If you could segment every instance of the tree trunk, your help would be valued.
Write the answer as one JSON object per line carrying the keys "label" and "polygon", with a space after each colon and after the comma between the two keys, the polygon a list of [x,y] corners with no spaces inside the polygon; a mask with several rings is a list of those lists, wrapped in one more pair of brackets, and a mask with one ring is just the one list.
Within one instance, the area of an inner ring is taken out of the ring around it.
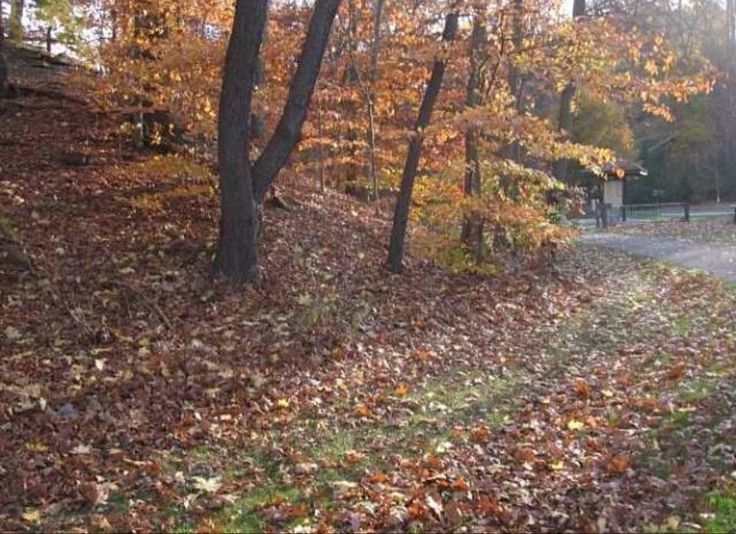
{"label": "tree trunk", "polygon": [[[524,80],[522,74],[517,66],[512,63],[509,68],[508,80],[509,91],[514,98],[514,109],[520,113],[523,109],[523,91]],[[524,4],[523,0],[513,0],[512,25],[512,35],[511,39],[515,50],[519,50],[522,46],[523,41]],[[515,140],[505,146],[502,153],[505,158],[518,162],[521,160],[521,146],[519,142]],[[501,185],[508,195],[511,182],[509,175],[501,174]]]}
{"label": "tree trunk", "polygon": [[25,0],[11,0],[11,9],[8,24],[8,39],[14,42],[21,42],[24,38],[23,15],[24,14]]}
{"label": "tree trunk", "polygon": [[273,135],[253,167],[253,176],[256,201],[261,202],[265,193],[270,187],[278,173],[285,164],[290,154],[298,141],[319,72],[327,43],[340,0],[316,0],[314,9],[307,35],[302,48],[296,71],[291,83],[288,96],[281,117]]}
{"label": "tree trunk", "polygon": [[226,55],[218,122],[218,152],[220,171],[221,209],[220,234],[214,264],[215,275],[237,283],[257,278],[257,252],[261,205],[264,197],[298,140],[314,88],[331,28],[340,0],[317,0],[285,106],[275,132],[256,162],[251,166],[249,151],[252,94],[257,75],[260,48],[267,18],[268,0],[237,0],[234,22]]}
{"label": "tree trunk", "polygon": [[377,76],[378,59],[380,39],[381,34],[380,29],[384,4],[384,0],[376,0],[374,8],[373,35],[371,46],[370,68],[369,79],[369,93],[367,97],[367,104],[368,126],[367,136],[368,144],[369,176],[373,192],[373,200],[378,201],[378,181],[377,176],[376,153],[375,116],[375,83]]}
{"label": "tree trunk", "polygon": [[[412,193],[421,152],[424,130],[429,124],[433,108],[439,94],[446,66],[445,58],[441,57],[435,59],[430,79],[423,98],[410,142],[402,178],[399,196],[396,205],[389,247],[388,266],[392,272],[397,273],[401,271],[404,248],[405,237]],[[442,39],[446,42],[453,41],[457,33],[458,21],[458,12],[452,12],[446,15]]]}
{"label": "tree trunk", "polygon": [[727,41],[729,50],[733,52],[736,47],[736,3],[732,0],[726,0],[727,30]]}
{"label": "tree trunk", "polygon": [[317,134],[320,141],[318,147],[318,160],[319,165],[318,169],[320,192],[324,193],[326,188],[325,179],[324,149],[322,139],[323,135],[322,120],[322,105],[320,100],[318,97],[317,108],[317,114],[316,118],[317,128]]}
{"label": "tree trunk", "polygon": [[215,275],[236,282],[251,280],[257,276],[257,240],[259,225],[258,205],[254,194],[252,170],[249,157],[251,104],[260,48],[267,16],[268,0],[238,0],[225,60],[218,120],[218,151],[220,178],[221,214],[219,241],[214,263]]}
{"label": "tree trunk", "polygon": [[7,93],[9,85],[8,78],[8,71],[5,53],[5,45],[3,17],[3,2],[0,0],[0,97],[3,97]]}
{"label": "tree trunk", "polygon": [[[473,27],[469,55],[469,69],[465,103],[467,108],[472,108],[480,104],[481,68],[484,61],[484,47],[486,39],[486,31],[483,19],[481,14],[475,14],[473,21]],[[465,197],[479,197],[481,193],[482,180],[478,149],[478,141],[479,133],[477,127],[471,125],[466,132],[465,139],[465,168],[464,191]],[[476,213],[471,213],[464,222],[462,231],[461,239],[469,250],[473,251],[476,261],[481,261],[483,253],[483,223],[481,215]]]}
{"label": "tree trunk", "polygon": [[[563,90],[560,97],[560,105],[558,117],[558,130],[563,133],[569,135],[572,125],[573,119],[571,109],[573,100],[576,90],[576,85],[574,80],[570,80]],[[564,182],[569,180],[569,159],[563,158],[556,161],[553,166],[553,175],[559,180]],[[584,0],[574,0],[572,19],[575,21],[580,17],[585,16],[586,5]]]}

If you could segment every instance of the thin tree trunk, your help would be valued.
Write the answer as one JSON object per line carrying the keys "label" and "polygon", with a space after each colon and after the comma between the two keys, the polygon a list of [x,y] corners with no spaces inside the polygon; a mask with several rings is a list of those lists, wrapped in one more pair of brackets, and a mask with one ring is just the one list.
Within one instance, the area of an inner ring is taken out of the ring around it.
{"label": "thin tree trunk", "polygon": [[23,15],[24,14],[25,0],[11,0],[11,9],[8,24],[8,39],[15,42],[21,42],[24,38]]}
{"label": "thin tree trunk", "polygon": [[113,7],[110,12],[111,36],[111,42],[117,42],[118,28],[118,19],[117,10]]}
{"label": "thin tree trunk", "polygon": [[720,174],[716,163],[714,170],[715,193],[716,199],[715,199],[717,204],[720,204],[721,200],[720,183]]}
{"label": "thin tree trunk", "polygon": [[727,42],[729,46],[729,50],[732,51],[736,48],[736,2],[733,0],[726,0],[727,22]]}
{"label": "thin tree trunk", "polygon": [[[481,68],[484,58],[484,47],[487,36],[482,14],[476,13],[473,20],[473,27],[469,52],[470,62],[465,102],[466,108],[472,108],[480,104]],[[477,127],[470,125],[465,136],[465,167],[464,194],[468,197],[476,197],[481,195],[482,180],[479,157],[478,144],[479,131]],[[464,222],[461,237],[467,248],[473,251],[477,262],[482,259],[483,251],[483,222],[480,214],[471,213]]]}
{"label": "thin tree trunk", "polygon": [[296,71],[291,83],[286,103],[274,133],[267,145],[253,166],[253,175],[256,200],[261,202],[266,192],[281,169],[285,165],[290,154],[298,142],[302,126],[306,118],[310,100],[312,96],[334,19],[341,0],[316,0],[307,35],[303,45]]}
{"label": "thin tree trunk", "polygon": [[[524,9],[523,0],[513,0],[512,27],[512,42],[516,52],[522,47],[523,33],[523,25]],[[512,64],[509,69],[508,82],[511,94],[515,99],[515,107],[518,111],[522,108],[523,88],[522,77],[518,67]]]}
{"label": "thin tree trunk", "polygon": [[372,186],[373,198],[374,202],[378,200],[378,181],[377,176],[376,153],[375,116],[375,83],[377,76],[378,59],[380,38],[380,28],[384,3],[384,0],[376,0],[374,12],[373,29],[373,37],[371,45],[370,74],[369,72],[369,92],[367,100],[368,130],[367,134],[368,142],[369,175]]}
{"label": "thin tree trunk", "polygon": [[[523,108],[523,86],[524,82],[522,74],[517,66],[512,63],[509,68],[508,79],[509,90],[515,101],[514,107],[517,111],[521,112]],[[511,39],[515,50],[521,49],[523,38],[523,32],[524,4],[523,0],[513,0],[512,25],[512,35]],[[511,159],[518,162],[521,158],[521,147],[519,141],[513,141],[504,147],[503,153],[506,158]],[[502,186],[507,190],[510,181],[508,176],[502,174],[501,179]]]}
{"label": "thin tree trunk", "polygon": [[[349,184],[355,184],[359,172],[358,153],[357,145],[360,133],[356,124],[358,113],[358,103],[348,97],[343,103],[341,113],[347,128],[346,136],[348,143],[348,156],[345,172],[345,181]],[[361,82],[358,67],[355,61],[355,57],[357,50],[357,42],[356,38],[357,28],[357,18],[354,0],[348,0],[348,36],[347,51],[350,59],[343,73],[342,84],[348,87]]]}
{"label": "thin tree trunk", "polygon": [[[445,58],[436,58],[433,65],[432,73],[425,92],[409,145],[405,166],[403,172],[399,196],[396,205],[389,247],[388,266],[392,272],[397,273],[401,271],[404,249],[404,245],[412,193],[419,162],[425,128],[429,125],[432,111],[440,91],[446,66]],[[458,21],[458,12],[452,12],[446,15],[442,39],[446,42],[453,41],[457,33]]]}
{"label": "thin tree trunk", "polygon": [[7,93],[9,85],[8,78],[8,71],[5,53],[5,45],[3,17],[3,1],[0,0],[0,97],[3,97]]}
{"label": "thin tree trunk", "polygon": [[[572,127],[572,123],[573,119],[571,110],[572,106],[572,102],[576,91],[576,85],[574,80],[570,80],[563,90],[560,96],[560,105],[558,117],[558,130],[569,135]],[[556,161],[553,165],[553,175],[560,181],[569,181],[569,161],[566,157]],[[586,5],[584,0],[574,0],[572,19],[575,21],[579,18],[585,16]]]}
{"label": "thin tree trunk", "polygon": [[318,97],[317,108],[317,130],[319,141],[318,150],[319,170],[318,168],[320,190],[323,194],[325,191],[325,176],[324,153],[324,149],[322,139],[323,134],[322,123],[322,107],[320,99]]}

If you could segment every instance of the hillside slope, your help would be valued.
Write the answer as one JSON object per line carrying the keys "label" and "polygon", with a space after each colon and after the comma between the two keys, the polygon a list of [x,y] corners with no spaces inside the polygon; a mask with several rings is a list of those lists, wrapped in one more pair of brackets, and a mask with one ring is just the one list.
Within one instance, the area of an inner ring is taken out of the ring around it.
{"label": "hillside slope", "polygon": [[[304,177],[281,184],[292,210],[266,209],[261,281],[234,288],[210,280],[210,253],[218,225],[214,179],[207,167],[184,159],[131,149],[111,117],[75,102],[34,96],[0,103],[0,218],[35,266],[33,274],[4,263],[0,271],[0,456],[0,526],[3,530],[118,529],[281,530],[307,524],[326,531],[384,529],[623,530],[666,522],[673,511],[695,521],[702,492],[719,487],[729,468],[709,464],[703,459],[734,432],[732,404],[733,294],[713,281],[592,249],[563,256],[555,270],[495,277],[449,274],[427,261],[410,259],[405,275],[390,275],[383,265],[388,221],[370,207],[335,193],[319,193]],[[669,415],[679,408],[709,415],[686,423],[698,433],[675,439]],[[688,462],[648,447],[652,437],[688,450]],[[685,395],[700,380],[697,399]],[[672,332],[672,321],[681,321],[682,333]],[[685,486],[703,489],[701,493],[681,493]],[[672,471],[664,483],[659,468]]]}

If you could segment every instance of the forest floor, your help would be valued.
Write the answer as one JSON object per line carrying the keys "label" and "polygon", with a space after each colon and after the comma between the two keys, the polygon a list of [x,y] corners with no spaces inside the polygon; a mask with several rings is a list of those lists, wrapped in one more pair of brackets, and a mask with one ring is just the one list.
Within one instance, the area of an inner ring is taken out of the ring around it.
{"label": "forest floor", "polygon": [[[215,182],[207,167],[177,156],[158,156],[128,147],[112,118],[74,102],[28,97],[0,104],[0,219],[4,232],[23,245],[36,270],[31,274],[0,267],[0,530],[355,531],[371,530],[556,531],[725,531],[736,527],[736,291],[719,280],[587,245],[562,254],[555,268],[488,277],[448,273],[429,262],[410,258],[403,276],[389,275],[383,266],[389,218],[367,205],[293,181],[282,186],[294,208],[266,210],[261,281],[241,289],[211,282],[208,265],[217,227]],[[89,165],[69,165],[63,153],[72,149],[90,155]]]}

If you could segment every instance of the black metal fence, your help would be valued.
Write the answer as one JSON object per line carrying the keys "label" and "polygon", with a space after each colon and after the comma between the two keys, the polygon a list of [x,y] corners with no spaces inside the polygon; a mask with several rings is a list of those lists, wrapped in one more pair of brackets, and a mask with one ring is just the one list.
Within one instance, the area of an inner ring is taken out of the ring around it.
{"label": "black metal fence", "polygon": [[694,206],[685,202],[679,203],[631,204],[614,207],[609,204],[599,203],[589,216],[595,218],[596,226],[605,228],[612,224],[624,222],[640,222],[655,221],[678,220],[689,221],[693,218],[703,218],[732,216],[736,224],[736,205],[698,206]]}

